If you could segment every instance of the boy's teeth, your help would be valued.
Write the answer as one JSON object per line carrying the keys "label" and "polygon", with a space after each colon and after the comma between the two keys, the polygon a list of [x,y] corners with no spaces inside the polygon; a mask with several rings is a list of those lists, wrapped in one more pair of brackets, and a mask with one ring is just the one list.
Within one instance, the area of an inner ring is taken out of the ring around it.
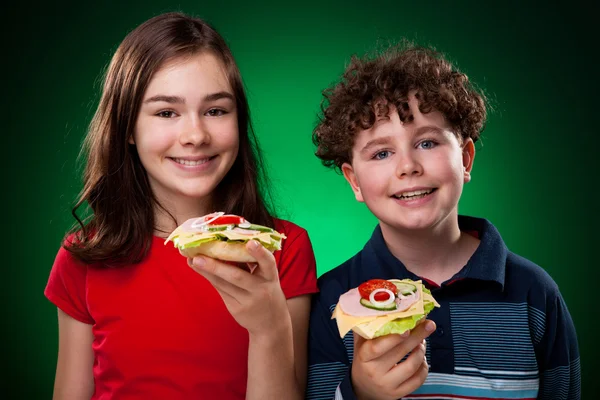
{"label": "boy's teeth", "polygon": [[429,194],[434,190],[430,189],[428,190],[423,190],[407,192],[404,192],[399,195],[397,195],[394,197],[401,198],[406,198],[418,196],[423,196]]}
{"label": "boy's teeth", "polygon": [[184,165],[191,166],[195,166],[200,165],[207,162],[209,160],[208,158],[200,160],[194,161],[187,160],[174,158],[173,160],[178,163]]}

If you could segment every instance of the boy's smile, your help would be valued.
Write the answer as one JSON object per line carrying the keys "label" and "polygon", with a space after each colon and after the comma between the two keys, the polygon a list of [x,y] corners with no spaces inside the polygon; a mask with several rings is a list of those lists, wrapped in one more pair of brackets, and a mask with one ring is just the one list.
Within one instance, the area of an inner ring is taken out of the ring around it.
{"label": "boy's smile", "polygon": [[410,207],[419,206],[423,204],[431,198],[430,195],[434,193],[438,188],[415,187],[397,193],[392,195],[393,198],[397,200],[398,203],[406,207]]}
{"label": "boy's smile", "polygon": [[444,221],[450,221],[457,218],[457,206],[464,183],[469,181],[474,155],[474,147],[471,139],[466,139],[462,145],[453,130],[442,114],[434,110],[425,114],[418,109],[418,101],[412,92],[409,96],[409,105],[413,118],[405,122],[401,121],[395,107],[391,107],[388,118],[381,118],[369,129],[357,131],[352,152],[352,164],[345,163],[342,168],[345,177],[351,185],[357,200],[365,203],[382,224],[382,229],[405,230],[434,228]]}

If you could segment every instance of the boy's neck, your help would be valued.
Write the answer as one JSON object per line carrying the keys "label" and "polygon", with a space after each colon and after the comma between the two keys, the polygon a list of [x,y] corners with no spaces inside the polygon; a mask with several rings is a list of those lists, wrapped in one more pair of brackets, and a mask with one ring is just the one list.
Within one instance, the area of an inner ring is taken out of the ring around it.
{"label": "boy's neck", "polygon": [[404,264],[407,269],[416,275],[434,282],[439,285],[452,277],[464,267],[479,245],[479,239],[460,231],[457,216],[451,217],[449,216],[446,221],[431,229],[417,230],[399,230],[384,224],[380,223],[384,240],[391,253]]}

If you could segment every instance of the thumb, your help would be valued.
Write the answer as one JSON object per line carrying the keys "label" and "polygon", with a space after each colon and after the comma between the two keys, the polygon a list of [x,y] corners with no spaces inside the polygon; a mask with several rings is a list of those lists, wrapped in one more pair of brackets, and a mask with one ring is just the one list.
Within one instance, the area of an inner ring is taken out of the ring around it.
{"label": "thumb", "polygon": [[362,346],[367,339],[366,339],[359,334],[354,331],[353,330],[354,349],[354,354],[356,355],[358,351]]}
{"label": "thumb", "polygon": [[246,245],[246,247],[250,255],[251,255],[257,260],[258,268],[253,272],[258,274],[266,279],[270,281],[277,280],[279,276],[275,259],[272,253],[268,250],[256,240],[250,240]]}

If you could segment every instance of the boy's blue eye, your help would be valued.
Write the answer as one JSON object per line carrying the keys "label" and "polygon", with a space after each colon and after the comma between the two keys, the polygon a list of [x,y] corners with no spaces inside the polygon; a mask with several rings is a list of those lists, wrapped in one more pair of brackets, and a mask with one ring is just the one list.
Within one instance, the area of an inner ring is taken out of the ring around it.
{"label": "boy's blue eye", "polygon": [[419,143],[419,147],[423,149],[431,149],[435,147],[436,145],[436,143],[434,141],[430,140],[425,140]]}
{"label": "boy's blue eye", "polygon": [[380,151],[374,154],[373,159],[381,160],[386,158],[389,157],[390,153],[390,151],[386,150],[382,151]]}

